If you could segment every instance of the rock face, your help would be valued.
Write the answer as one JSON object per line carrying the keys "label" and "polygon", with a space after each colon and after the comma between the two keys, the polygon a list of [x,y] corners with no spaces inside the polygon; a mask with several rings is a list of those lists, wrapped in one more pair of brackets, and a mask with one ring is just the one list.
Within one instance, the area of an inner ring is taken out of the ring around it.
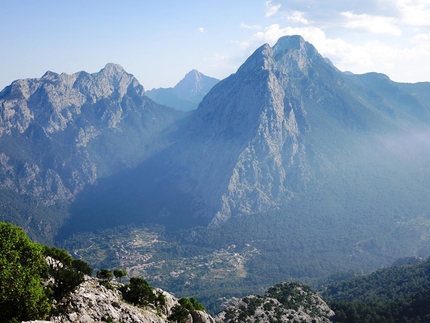
{"label": "rock face", "polygon": [[108,63],[100,72],[92,74],[81,72],[71,75],[48,72],[39,79],[17,80],[0,92],[0,188],[31,196],[44,205],[52,205],[61,200],[71,200],[81,191],[86,184],[92,184],[99,178],[111,175],[119,170],[135,166],[156,152],[171,144],[167,136],[170,130],[175,128],[172,124],[184,115],[164,106],[160,106],[144,96],[144,89],[132,75],[125,72],[121,66]]}
{"label": "rock face", "polygon": [[157,103],[169,106],[179,110],[187,111],[196,109],[203,98],[219,80],[215,78],[209,77],[195,70],[193,70],[185,75],[185,77],[172,88],[163,88],[153,89],[146,92],[146,95]]}
{"label": "rock face", "polygon": [[[153,167],[155,171],[137,171],[129,182],[113,180],[100,201],[112,200],[119,187],[123,193],[119,203],[134,204],[138,210],[151,210],[150,220],[177,227],[182,224],[220,226],[231,218],[282,210],[312,189],[321,189],[318,193],[325,194],[348,182],[353,197],[357,181],[364,183],[362,192],[389,180],[393,177],[379,178],[371,175],[364,179],[356,174],[384,174],[389,169],[398,170],[397,164],[388,165],[389,155],[380,155],[383,137],[392,133],[403,135],[415,126],[428,132],[430,116],[429,83],[412,85],[394,83],[385,76],[373,73],[365,75],[348,75],[339,71],[318,53],[314,47],[299,36],[282,37],[273,47],[266,44],[255,51],[235,73],[215,85],[204,98],[197,109],[190,114],[177,141],[162,153],[154,157],[152,165],[143,165],[141,169]],[[140,205],[126,188],[133,186],[137,179],[147,187],[140,186],[139,199],[152,196]],[[413,169],[416,165],[402,165],[403,169]],[[339,191],[328,197],[338,200]],[[374,158],[369,164],[363,156]],[[135,217],[146,217],[137,211]],[[369,167],[364,172],[361,163]]]}
{"label": "rock face", "polygon": [[309,287],[296,283],[283,283],[274,286],[268,290],[264,296],[249,296],[237,301],[235,305],[228,307],[215,318],[217,322],[259,322],[263,323],[276,321],[281,322],[325,322],[330,323],[334,313],[322,299],[319,295],[309,289]]}
{"label": "rock face", "polygon": [[[74,199],[86,184],[98,184],[89,195],[84,195],[75,209],[81,216],[74,222],[86,225],[85,220],[91,218],[96,225],[121,218],[133,223],[146,221],[171,224],[175,228],[182,224],[219,226],[231,218],[280,210],[316,187],[320,194],[336,201],[343,193],[345,206],[351,203],[350,197],[361,191],[363,200],[368,200],[369,187],[386,193],[387,206],[393,204],[389,189],[404,190],[404,182],[420,183],[413,178],[427,178],[428,173],[414,174],[408,170],[428,169],[427,140],[410,144],[413,140],[397,140],[410,132],[430,134],[430,84],[398,84],[381,74],[351,75],[342,73],[320,55],[313,46],[299,36],[282,37],[273,47],[266,44],[255,51],[235,73],[212,87],[195,111],[186,114],[157,104],[144,95],[143,89],[134,78],[117,65],[109,64],[97,74],[82,72],[70,75],[48,72],[40,79],[16,81],[0,93],[0,188],[38,198],[37,204],[51,205],[57,201]],[[183,96],[192,97],[206,92],[205,78],[193,70],[174,88]],[[47,227],[46,223],[27,216],[19,225],[28,228],[27,222],[36,223],[39,228]],[[403,176],[393,185],[379,185],[394,179],[390,172],[400,170]],[[393,161],[393,153],[408,153],[408,163]],[[100,179],[113,174],[121,174],[102,184]],[[345,195],[340,185],[351,190]],[[62,219],[57,219],[56,228],[62,225]],[[135,168],[126,174],[116,172]],[[421,184],[415,191],[420,192],[425,184]],[[363,167],[369,155],[373,159]],[[410,213],[421,214],[423,208]]]}
{"label": "rock face", "polygon": [[[263,212],[288,200],[297,192],[305,188],[314,171],[311,167],[319,162],[313,157],[318,153],[307,139],[311,130],[302,82],[308,78],[318,68],[336,78],[336,70],[325,62],[312,45],[297,36],[283,38],[272,48],[268,45],[262,46],[241,66],[237,72],[216,85],[204,99],[192,119],[186,139],[179,144],[175,153],[180,165],[189,170],[180,185],[185,190],[189,189],[195,198],[195,215],[210,218],[213,226],[228,221],[232,214],[238,215]],[[196,186],[191,186],[189,182],[196,182]]]}
{"label": "rock face", "polygon": [[[85,282],[81,284],[75,292],[65,300],[56,306],[62,309],[60,314],[51,316],[48,321],[38,321],[36,322],[80,323],[109,322],[109,318],[112,322],[135,323],[166,323],[170,321],[166,318],[171,314],[173,307],[179,304],[177,299],[172,295],[160,289],[154,289],[154,293],[158,296],[162,293],[166,298],[166,305],[161,307],[161,312],[157,313],[156,309],[150,306],[144,307],[138,307],[127,303],[122,300],[121,293],[117,290],[108,289],[100,284],[100,280],[87,276]],[[206,313],[201,311],[191,311],[186,323],[214,323],[214,319]]]}
{"label": "rock face", "polygon": [[[184,139],[177,143],[169,158],[175,162],[169,166],[177,169],[179,190],[188,193],[194,197],[191,208],[193,216],[206,218],[214,226],[225,223],[230,217],[261,213],[276,209],[307,189],[322,183],[322,177],[331,173],[336,174],[338,166],[354,162],[352,155],[358,151],[351,148],[365,137],[382,135],[392,130],[401,131],[416,125],[428,128],[429,106],[424,97],[417,96],[406,86],[392,82],[386,77],[346,75],[327,62],[312,45],[299,36],[282,37],[272,48],[266,44],[255,51],[239,69],[236,73],[216,84],[203,100],[188,125]],[[367,144],[376,147],[377,140]],[[421,85],[430,90],[429,83]]]}

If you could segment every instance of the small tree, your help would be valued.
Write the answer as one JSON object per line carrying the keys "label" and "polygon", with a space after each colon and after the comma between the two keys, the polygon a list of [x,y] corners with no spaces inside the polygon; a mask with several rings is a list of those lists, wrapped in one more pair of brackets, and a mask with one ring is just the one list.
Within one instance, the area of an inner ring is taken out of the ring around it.
{"label": "small tree", "polygon": [[88,274],[88,272],[92,272],[92,270],[83,260],[74,260],[72,256],[65,250],[54,247],[44,246],[43,253],[45,257],[49,257],[53,259],[50,263],[48,275],[45,279],[49,277],[54,279],[54,282],[50,286],[52,292],[52,296],[58,301],[74,291],[84,280],[84,274]]}
{"label": "small tree", "polygon": [[154,292],[152,287],[148,284],[146,280],[136,277],[130,278],[130,283],[122,287],[121,290],[123,294],[124,299],[131,303],[135,305],[142,305],[153,304],[156,300],[156,296]]}
{"label": "small tree", "polygon": [[97,272],[96,277],[105,281],[108,282],[112,279],[113,275],[111,271],[107,269],[101,269],[101,270]]}
{"label": "small tree", "polygon": [[185,323],[190,313],[190,311],[184,307],[180,305],[176,305],[172,308],[172,312],[171,314],[168,318],[169,321],[171,321],[179,323]]}
{"label": "small tree", "polygon": [[86,275],[91,276],[93,271],[93,269],[84,261],[80,259],[76,259],[72,261],[72,265],[71,267],[79,272],[80,272]]}
{"label": "small tree", "polygon": [[114,275],[118,280],[119,277],[119,281],[122,282],[122,277],[126,276],[127,274],[128,273],[124,270],[119,269],[115,269],[113,273]]}
{"label": "small tree", "polygon": [[202,304],[197,301],[194,297],[188,298],[184,297],[184,298],[179,299],[179,305],[174,306],[172,310],[172,314],[168,317],[168,320],[173,321],[179,323],[185,323],[191,311],[197,310],[201,311],[205,311],[205,310]]}

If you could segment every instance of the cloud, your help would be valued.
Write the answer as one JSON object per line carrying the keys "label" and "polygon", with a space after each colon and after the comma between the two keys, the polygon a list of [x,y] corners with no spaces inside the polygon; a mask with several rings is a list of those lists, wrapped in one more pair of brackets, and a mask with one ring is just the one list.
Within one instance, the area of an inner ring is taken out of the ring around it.
{"label": "cloud", "polygon": [[240,26],[241,28],[248,29],[254,29],[258,30],[262,28],[261,26],[257,25],[247,25],[243,23],[241,23]]}
{"label": "cloud", "polygon": [[273,4],[271,0],[267,0],[266,3],[266,17],[270,17],[274,15],[276,15],[279,10],[281,6],[280,4]]}
{"label": "cloud", "polygon": [[241,47],[245,49],[250,48],[255,48],[265,43],[272,45],[277,41],[280,37],[288,35],[300,35],[313,43],[320,43],[320,39],[325,39],[325,35],[323,31],[316,27],[309,27],[297,28],[289,27],[281,28],[279,24],[273,24],[263,29],[265,30],[253,34],[249,40],[241,43]]}
{"label": "cloud", "polygon": [[402,32],[398,26],[396,26],[397,20],[393,18],[387,17],[377,16],[373,16],[366,14],[362,14],[358,15],[348,11],[346,12],[342,12],[341,15],[347,19],[344,26],[349,29],[356,29],[366,31],[371,33],[388,34],[400,36]]}
{"label": "cloud", "polygon": [[294,11],[292,14],[287,17],[287,20],[292,22],[295,23],[305,24],[305,25],[309,24],[309,22],[308,20],[304,18],[304,13],[302,12]]}
{"label": "cloud", "polygon": [[327,37],[326,33],[322,29],[313,26],[297,27],[288,27],[281,28],[279,24],[273,24],[254,34],[247,41],[240,43],[241,48],[248,50],[253,50],[265,43],[273,46],[280,37],[288,35],[301,35],[309,42],[315,46],[321,55],[330,59],[337,68],[344,71],[348,70],[354,73],[360,74],[374,71],[386,74],[395,81],[409,82],[426,81],[430,72],[430,64],[427,63],[430,56],[430,33],[421,33],[406,41],[402,40],[394,45],[380,40],[371,39],[362,43],[354,44],[338,37],[334,38]]}
{"label": "cloud", "polygon": [[430,26],[430,0],[397,0],[396,3],[397,7],[401,14],[402,22],[407,25],[414,26]]}
{"label": "cloud", "polygon": [[198,30],[200,33],[204,33],[205,31],[205,29],[203,27],[199,27]]}
{"label": "cloud", "polygon": [[300,19],[296,19],[295,13],[300,13],[301,17],[305,17],[307,22],[311,21],[316,25],[320,27],[325,26],[332,26],[339,27],[339,24],[347,28],[365,29],[372,33],[378,33],[398,35],[400,28],[405,26],[416,27],[430,26],[430,0],[351,0],[349,1],[341,0],[267,0],[265,10],[266,18],[286,12],[290,22],[295,22],[304,23]]}

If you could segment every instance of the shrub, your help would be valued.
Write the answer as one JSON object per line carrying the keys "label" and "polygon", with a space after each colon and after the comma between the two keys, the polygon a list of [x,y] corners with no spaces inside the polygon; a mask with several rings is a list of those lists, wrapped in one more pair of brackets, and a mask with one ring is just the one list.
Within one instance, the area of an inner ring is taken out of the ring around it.
{"label": "shrub", "polygon": [[145,305],[152,304],[156,301],[157,297],[154,293],[153,288],[148,284],[146,280],[136,277],[131,278],[129,283],[121,288],[122,293],[125,300],[135,305]]}
{"label": "shrub", "polygon": [[50,309],[50,304],[41,283],[41,275],[46,269],[46,263],[42,254],[43,247],[31,241],[26,235],[24,231],[20,228],[8,223],[0,222],[0,322],[7,322],[42,319],[46,316]]}

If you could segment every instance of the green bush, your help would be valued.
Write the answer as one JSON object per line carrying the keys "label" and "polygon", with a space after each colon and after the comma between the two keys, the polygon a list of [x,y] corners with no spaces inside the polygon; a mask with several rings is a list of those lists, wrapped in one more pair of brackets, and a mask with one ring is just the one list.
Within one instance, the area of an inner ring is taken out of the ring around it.
{"label": "green bush", "polygon": [[174,306],[172,310],[172,314],[168,317],[168,320],[173,322],[182,323],[186,322],[186,320],[191,311],[196,310],[205,311],[205,309],[202,304],[198,302],[195,298],[192,297],[188,299],[189,298],[184,297],[184,298],[179,299],[179,305]]}
{"label": "green bush", "polygon": [[65,250],[54,247],[44,246],[43,252],[44,256],[48,256],[54,259],[55,261],[50,263],[48,274],[48,276],[54,279],[54,283],[50,285],[51,293],[56,301],[59,301],[74,291],[84,280],[84,274],[90,272],[92,273],[92,269],[83,260],[74,260],[72,256]]}
{"label": "green bush", "polygon": [[136,277],[130,278],[130,283],[126,285],[121,288],[122,293],[125,300],[135,305],[143,305],[154,304],[157,298],[154,292],[152,287],[148,284],[146,280]]}
{"label": "green bush", "polygon": [[50,307],[50,303],[41,283],[41,275],[46,269],[46,263],[43,257],[42,251],[43,247],[31,241],[26,235],[24,231],[20,228],[8,223],[0,222],[0,322],[9,322],[42,319],[48,314]]}
{"label": "green bush", "polygon": [[189,310],[184,307],[180,305],[177,305],[172,308],[172,313],[168,318],[169,321],[171,321],[179,323],[185,323],[188,316],[190,312],[189,311]]}
{"label": "green bush", "polygon": [[91,276],[93,272],[93,269],[84,261],[80,259],[76,259],[72,261],[72,263],[71,267],[77,271],[89,276]]}
{"label": "green bush", "polygon": [[117,278],[119,278],[120,282],[122,281],[122,277],[126,276],[127,274],[128,273],[124,270],[119,269],[115,269],[113,272],[114,276]]}
{"label": "green bush", "polygon": [[107,269],[101,269],[101,270],[97,272],[96,277],[98,278],[106,281],[110,281],[112,279],[113,275],[111,271]]}

